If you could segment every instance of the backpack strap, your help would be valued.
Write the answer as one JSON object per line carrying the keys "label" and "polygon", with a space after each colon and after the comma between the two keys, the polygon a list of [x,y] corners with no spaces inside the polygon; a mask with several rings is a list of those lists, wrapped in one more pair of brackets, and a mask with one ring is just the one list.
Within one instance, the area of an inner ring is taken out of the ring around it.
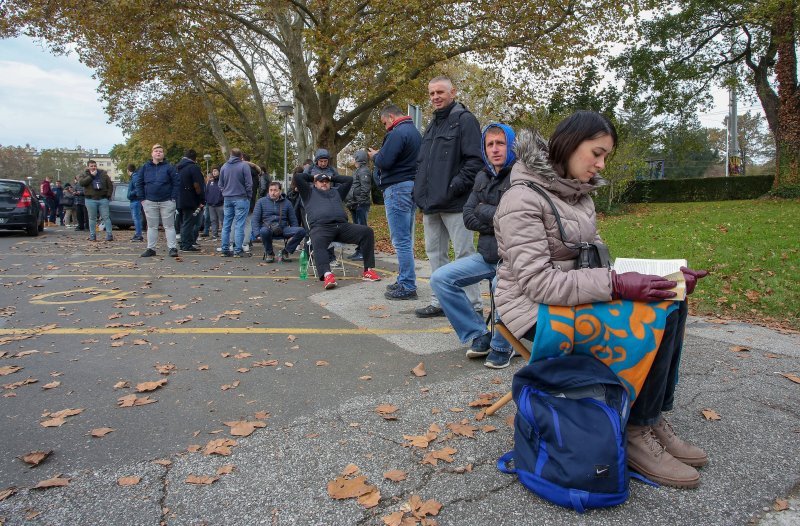
{"label": "backpack strap", "polygon": [[508,452],[499,458],[497,462],[497,469],[506,474],[516,474],[516,469],[508,466],[509,461],[513,461],[513,450]]}

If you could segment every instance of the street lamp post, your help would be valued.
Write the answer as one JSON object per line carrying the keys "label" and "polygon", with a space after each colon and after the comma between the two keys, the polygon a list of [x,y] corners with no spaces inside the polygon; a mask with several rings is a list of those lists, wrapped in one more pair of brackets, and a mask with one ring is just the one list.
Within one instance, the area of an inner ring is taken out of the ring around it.
{"label": "street lamp post", "polygon": [[212,157],[210,154],[207,153],[203,155],[203,157],[206,163],[206,177],[209,177],[210,174],[209,163]]}
{"label": "street lamp post", "polygon": [[278,101],[277,109],[284,115],[284,187],[288,193],[288,168],[287,164],[288,160],[287,153],[287,139],[288,133],[287,128],[288,120],[288,116],[293,113],[293,103],[290,101]]}
{"label": "street lamp post", "polygon": [[56,168],[57,176],[56,180],[59,181],[60,179],[60,174],[61,170],[60,168]]}

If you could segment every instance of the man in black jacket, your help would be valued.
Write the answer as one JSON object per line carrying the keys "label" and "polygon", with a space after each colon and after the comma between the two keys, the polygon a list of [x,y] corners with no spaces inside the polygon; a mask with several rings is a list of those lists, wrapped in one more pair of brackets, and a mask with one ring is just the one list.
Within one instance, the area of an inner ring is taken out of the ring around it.
{"label": "man in black jacket", "polygon": [[[305,208],[315,263],[319,273],[320,280],[324,282],[325,289],[333,289],[337,284],[335,277],[330,270],[330,263],[327,247],[333,241],[356,244],[364,259],[363,281],[380,281],[380,277],[373,269],[375,264],[374,247],[374,232],[369,226],[348,223],[343,201],[353,183],[353,177],[337,175],[331,176],[324,171],[313,176],[307,173],[296,174],[294,180]],[[338,184],[337,188],[331,188],[332,183]]]}
{"label": "man in black jacket", "polygon": [[198,231],[196,227],[201,217],[202,208],[205,204],[204,181],[201,169],[196,162],[197,155],[195,150],[189,148],[176,166],[181,182],[177,205],[181,212],[182,222],[180,229],[180,250],[185,251],[200,251],[195,245]]}
{"label": "man in black jacket", "polygon": [[[414,199],[418,207],[422,210],[426,252],[433,272],[449,262],[449,245],[452,240],[456,260],[474,254],[473,235],[464,225],[462,216],[463,208],[474,182],[476,173],[484,166],[481,156],[481,132],[477,119],[462,104],[455,101],[457,91],[449,78],[440,76],[432,79],[428,84],[429,96],[434,109],[434,118],[428,126],[422,139],[414,189]],[[430,305],[415,310],[416,316],[424,318],[445,315],[434,293]],[[478,285],[472,285],[465,289],[474,309],[483,311]]]}

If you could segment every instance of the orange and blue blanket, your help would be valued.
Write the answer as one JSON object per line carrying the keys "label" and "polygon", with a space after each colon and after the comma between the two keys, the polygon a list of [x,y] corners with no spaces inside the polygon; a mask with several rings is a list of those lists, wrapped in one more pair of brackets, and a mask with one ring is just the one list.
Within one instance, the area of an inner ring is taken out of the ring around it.
{"label": "orange and blue blanket", "polygon": [[678,307],[678,302],[668,301],[650,303],[625,300],[618,300],[609,302],[570,306],[539,305],[536,333],[532,347],[531,362],[547,358],[573,353],[592,355],[607,365],[618,377],[627,390],[631,404],[640,391],[648,374],[662,339],[668,315]]}

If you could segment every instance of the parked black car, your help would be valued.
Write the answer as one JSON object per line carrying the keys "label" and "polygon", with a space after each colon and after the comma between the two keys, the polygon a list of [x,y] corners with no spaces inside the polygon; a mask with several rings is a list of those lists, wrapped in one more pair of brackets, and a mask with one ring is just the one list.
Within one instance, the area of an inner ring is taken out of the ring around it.
{"label": "parked black car", "polygon": [[134,226],[130,206],[130,202],[127,197],[128,183],[115,182],[112,197],[109,203],[110,214],[112,225],[116,227],[126,229]]}
{"label": "parked black car", "polygon": [[29,236],[37,236],[44,228],[44,213],[38,197],[25,182],[7,179],[0,179],[0,229],[7,230],[17,229],[24,230]]}

